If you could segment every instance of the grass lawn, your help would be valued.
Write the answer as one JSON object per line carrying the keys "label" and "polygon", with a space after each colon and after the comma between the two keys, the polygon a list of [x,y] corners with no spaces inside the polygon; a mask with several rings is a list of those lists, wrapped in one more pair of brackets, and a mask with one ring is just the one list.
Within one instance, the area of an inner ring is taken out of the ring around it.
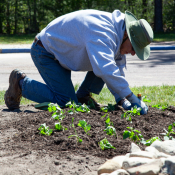
{"label": "grass lawn", "polygon": [[[21,34],[11,35],[7,35],[3,34],[5,35],[0,35],[0,44],[32,44],[33,41],[36,34]],[[154,40],[152,40],[158,42],[169,41],[175,41],[175,33],[162,33],[156,34],[155,32],[154,36]]]}
{"label": "grass lawn", "polygon": [[[175,106],[175,86],[169,86],[163,85],[165,86],[149,86],[135,87],[131,87],[131,89],[136,96],[139,93],[143,94],[142,95],[142,97],[147,96],[147,99],[151,100],[151,102],[144,102],[149,106],[159,104],[162,106],[168,105],[169,106]],[[102,104],[107,105],[108,103],[115,104],[115,100],[113,96],[106,87],[104,87],[99,95],[97,95],[93,94],[93,96],[98,102]],[[5,91],[0,91],[0,105],[3,105],[4,103],[4,95]],[[21,104],[28,104],[35,103],[31,101],[24,98],[22,98]],[[75,91],[78,87],[78,86],[77,84],[75,87]]]}

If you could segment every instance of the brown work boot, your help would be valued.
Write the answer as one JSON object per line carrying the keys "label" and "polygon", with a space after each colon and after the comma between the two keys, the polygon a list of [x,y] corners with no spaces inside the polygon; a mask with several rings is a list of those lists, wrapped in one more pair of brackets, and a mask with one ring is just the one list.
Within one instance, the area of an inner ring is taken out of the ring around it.
{"label": "brown work boot", "polygon": [[87,95],[87,96],[80,98],[78,98],[78,101],[79,103],[88,105],[91,109],[95,109],[100,110],[100,108],[103,106],[101,104],[97,103],[95,99],[90,95]]}
{"label": "brown work boot", "polygon": [[17,69],[16,69],[12,71],[9,78],[9,87],[7,91],[5,93],[4,97],[5,103],[10,110],[18,109],[20,104],[20,102],[22,95],[22,91],[19,85],[19,82],[20,80],[25,78],[26,76],[27,75],[23,72]]}

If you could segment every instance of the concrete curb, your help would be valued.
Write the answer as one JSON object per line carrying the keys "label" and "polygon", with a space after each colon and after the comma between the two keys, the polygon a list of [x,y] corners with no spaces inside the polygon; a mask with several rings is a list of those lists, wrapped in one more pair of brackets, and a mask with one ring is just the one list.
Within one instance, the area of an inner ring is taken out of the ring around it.
{"label": "concrete curb", "polygon": [[[0,54],[11,53],[30,53],[30,48],[12,48],[14,49],[8,48],[9,49],[2,48],[4,49],[0,49]],[[166,46],[161,45],[157,46],[150,46],[150,50],[175,50],[175,46]]]}

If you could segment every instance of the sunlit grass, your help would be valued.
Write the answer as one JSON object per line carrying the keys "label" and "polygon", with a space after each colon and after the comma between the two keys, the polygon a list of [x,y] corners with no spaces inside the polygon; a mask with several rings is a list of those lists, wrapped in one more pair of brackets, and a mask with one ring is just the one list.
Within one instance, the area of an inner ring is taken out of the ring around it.
{"label": "sunlit grass", "polygon": [[[164,106],[168,104],[168,106],[175,106],[175,86],[172,86],[165,85],[161,86],[147,86],[135,87],[131,87],[132,92],[136,95],[139,93],[141,93],[143,98],[143,96],[147,96],[147,99],[151,100],[151,102],[144,102],[149,106],[159,104],[162,106]],[[104,105],[105,105],[109,104],[107,103],[114,104],[116,103],[114,98],[113,96],[107,88],[108,87],[104,87],[100,93],[99,95],[93,94],[93,96],[99,104],[100,103]],[[0,91],[0,105],[6,104],[4,102],[4,95],[5,91]],[[25,105],[26,104],[31,104],[35,102],[28,100],[22,97],[21,104]],[[75,91],[78,89],[79,85],[77,85],[79,84],[75,85]]]}
{"label": "sunlit grass", "polygon": [[0,44],[32,44],[33,40],[34,40],[35,34],[29,34],[31,35],[27,34],[22,34],[18,35],[0,35]]}

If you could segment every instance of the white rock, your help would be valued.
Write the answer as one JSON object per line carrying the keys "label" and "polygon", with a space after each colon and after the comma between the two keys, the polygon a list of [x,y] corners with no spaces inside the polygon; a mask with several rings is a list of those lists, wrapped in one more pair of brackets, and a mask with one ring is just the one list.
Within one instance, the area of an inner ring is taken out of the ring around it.
{"label": "white rock", "polygon": [[155,161],[149,164],[146,164],[136,167],[128,169],[127,168],[127,172],[131,175],[137,175],[135,174],[144,175],[157,175],[160,171],[161,168],[163,164],[162,164],[161,160],[157,159],[155,160],[153,160]]}
{"label": "white rock", "polygon": [[165,153],[169,155],[173,155],[171,156],[175,155],[175,141],[173,140],[167,140],[162,142],[160,141],[156,141],[151,144],[151,147],[155,147],[159,152],[161,152]]}
{"label": "white rock", "polygon": [[112,173],[114,171],[122,168],[122,160],[124,160],[125,156],[117,156],[112,159],[107,160],[104,164],[99,167],[98,171],[98,175],[100,175],[104,173]]}
{"label": "white rock", "polygon": [[120,169],[117,170],[109,174],[110,175],[129,175],[129,174],[126,170]]}
{"label": "white rock", "polygon": [[131,153],[137,152],[142,150],[134,143],[131,143],[130,152]]}
{"label": "white rock", "polygon": [[141,165],[150,163],[155,161],[155,159],[144,158],[140,157],[129,157],[131,158],[126,158],[123,162],[122,168],[126,170],[127,169],[133,167],[140,166]]}
{"label": "white rock", "polygon": [[155,153],[144,151],[138,151],[140,152],[136,152],[130,153],[130,157],[141,157],[146,158],[153,159],[157,158],[157,155]]}
{"label": "white rock", "polygon": [[146,151],[154,153],[157,157],[157,159],[160,158],[167,158],[171,155],[166,154],[162,152],[159,152],[155,147],[149,146],[145,148],[145,152]]}
{"label": "white rock", "polygon": [[124,156],[116,156],[112,158],[112,161],[114,161],[118,163],[120,167],[122,167],[123,161],[124,161],[126,157]]}
{"label": "white rock", "polygon": [[166,167],[167,171],[167,173],[171,175],[175,175],[175,156],[171,156],[171,157],[165,159],[165,163],[164,166]]}

